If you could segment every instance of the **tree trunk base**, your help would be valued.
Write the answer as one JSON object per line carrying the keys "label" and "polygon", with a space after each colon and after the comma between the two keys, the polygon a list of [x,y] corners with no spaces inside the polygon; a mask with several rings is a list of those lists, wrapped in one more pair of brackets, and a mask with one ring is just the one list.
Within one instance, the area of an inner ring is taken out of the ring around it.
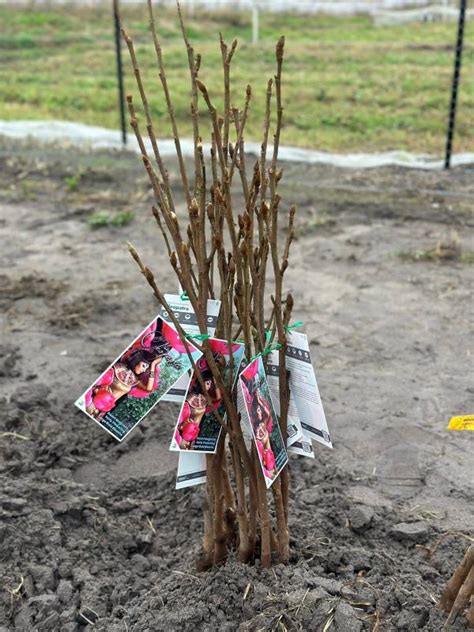
{"label": "tree trunk base", "polygon": [[459,616],[465,615],[470,627],[474,629],[474,545],[471,545],[465,555],[462,561],[454,572],[441,596],[438,604],[440,608],[449,613],[445,625],[447,631],[454,623]]}

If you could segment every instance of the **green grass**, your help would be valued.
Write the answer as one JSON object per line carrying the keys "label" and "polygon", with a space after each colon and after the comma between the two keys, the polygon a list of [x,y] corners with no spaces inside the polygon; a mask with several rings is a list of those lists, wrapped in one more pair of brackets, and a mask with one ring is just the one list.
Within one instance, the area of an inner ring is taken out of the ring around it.
{"label": "green grass", "polygon": [[434,249],[423,250],[419,250],[409,251],[401,251],[397,253],[398,257],[403,260],[413,262],[419,262],[436,261],[437,259]]}
{"label": "green grass", "polygon": [[113,214],[102,211],[100,211],[91,215],[88,220],[88,224],[92,229],[96,229],[111,226],[122,227],[131,223],[135,216],[133,211],[121,211]]}
{"label": "green grass", "polygon": [[460,261],[467,264],[472,265],[474,264],[474,251],[468,251],[461,254]]}
{"label": "green grass", "polygon": [[70,176],[67,176],[64,178],[64,182],[69,192],[76,192],[78,189],[80,181],[81,176],[79,175],[74,175]]}
{"label": "green grass", "polygon": [[472,265],[474,264],[474,251],[468,250],[464,252],[454,253],[452,256],[445,258],[440,257],[435,248],[425,250],[401,251],[397,253],[398,257],[403,260],[411,262],[429,262],[438,261],[444,262],[458,261],[465,264]]}
{"label": "green grass", "polygon": [[[375,28],[368,17],[343,18],[273,14],[261,14],[260,44],[252,46],[250,15],[245,13],[235,15],[217,12],[213,14],[196,13],[194,19],[188,18],[188,29],[196,50],[204,57],[200,77],[207,85],[216,106],[221,106],[222,71],[218,36],[219,30],[228,41],[235,37],[240,41],[233,65],[233,103],[242,106],[246,84],[251,83],[253,90],[251,113],[247,128],[247,139],[261,140],[266,82],[274,73],[274,44],[282,33],[287,37],[283,84],[284,114],[283,143],[332,151],[367,151],[400,149],[437,154],[443,153],[456,27],[455,23],[427,23]],[[0,7],[0,119],[63,119],[114,128],[118,127],[117,97],[112,17],[107,8],[61,9],[48,10]],[[186,56],[174,12],[160,10],[158,19],[170,87],[182,135],[190,137],[189,92]],[[134,39],[159,137],[170,137],[170,129],[158,78],[144,7],[128,7],[123,12],[123,22]],[[474,73],[470,72],[474,62],[473,22],[468,22],[467,27],[454,151],[474,151],[472,116],[474,109]],[[138,96],[125,49],[126,91]],[[207,130],[207,117],[203,116],[203,130]]]}

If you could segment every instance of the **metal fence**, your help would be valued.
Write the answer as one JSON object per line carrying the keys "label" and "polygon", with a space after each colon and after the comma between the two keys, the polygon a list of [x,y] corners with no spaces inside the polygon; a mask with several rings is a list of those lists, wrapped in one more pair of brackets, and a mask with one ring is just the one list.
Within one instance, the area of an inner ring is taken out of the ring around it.
{"label": "metal fence", "polygon": [[[248,12],[252,17],[252,39],[255,44],[259,38],[259,15],[269,12],[308,13],[314,14],[318,12],[335,15],[363,14],[372,16],[375,25],[381,25],[416,20],[444,19],[448,18],[458,21],[458,29],[447,131],[445,166],[449,168],[451,156],[453,135],[455,128],[457,97],[460,75],[464,25],[465,20],[474,18],[474,9],[467,10],[467,0],[439,0],[436,5],[430,0],[179,0],[183,10],[191,14],[202,10],[232,12],[237,11]],[[51,8],[69,5],[79,7],[109,7],[113,5],[146,5],[145,0],[0,0],[0,5],[17,5],[34,8]],[[122,42],[119,36],[118,13],[116,9],[115,14],[115,28],[117,56],[117,70],[120,96],[122,136],[125,142],[126,132],[120,47]],[[154,0],[155,6],[176,7],[176,0]]]}
{"label": "metal fence", "polygon": [[[265,11],[280,12],[323,13],[341,15],[351,15],[359,13],[372,14],[386,11],[423,8],[438,6],[444,8],[455,8],[457,4],[456,0],[439,0],[435,3],[431,0],[180,0],[180,4],[189,11],[200,8],[208,10],[240,10],[249,11],[255,8]],[[19,4],[29,6],[43,6],[66,5],[71,4],[85,6],[98,6],[106,4],[110,4],[110,0],[0,0],[0,4]],[[175,6],[177,0],[156,0],[156,6]],[[121,0],[121,4],[143,4],[144,0]]]}

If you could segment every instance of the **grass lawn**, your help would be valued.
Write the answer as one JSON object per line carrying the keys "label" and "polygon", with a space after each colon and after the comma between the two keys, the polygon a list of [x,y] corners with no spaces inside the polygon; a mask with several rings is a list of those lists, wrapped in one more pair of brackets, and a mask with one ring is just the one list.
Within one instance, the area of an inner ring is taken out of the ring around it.
{"label": "grass lawn", "polygon": [[[242,106],[246,84],[250,83],[254,91],[246,137],[260,141],[267,78],[273,75],[274,46],[279,35],[286,34],[286,46],[283,88],[285,119],[282,143],[339,152],[401,149],[424,153],[443,154],[456,30],[455,23],[427,23],[375,28],[368,17],[337,18],[333,17],[266,14],[260,16],[260,44],[251,45],[250,14],[197,13],[187,20],[189,36],[204,59],[200,75],[214,96],[220,93],[222,75],[218,33],[222,32],[225,39],[238,38],[239,44],[233,63],[234,90],[232,103]],[[112,17],[108,8],[84,8],[28,9],[2,6],[0,10],[0,119],[63,119],[114,128],[118,127],[117,95]],[[160,10],[157,15],[169,81],[182,136],[190,136],[189,91],[186,54],[180,36],[176,16],[173,12]],[[171,136],[158,77],[144,6],[123,8],[123,22],[134,39],[160,136]],[[473,121],[474,117],[473,22],[466,25],[464,58],[454,151],[474,151]],[[128,52],[124,49],[126,92],[137,93],[128,58]]]}

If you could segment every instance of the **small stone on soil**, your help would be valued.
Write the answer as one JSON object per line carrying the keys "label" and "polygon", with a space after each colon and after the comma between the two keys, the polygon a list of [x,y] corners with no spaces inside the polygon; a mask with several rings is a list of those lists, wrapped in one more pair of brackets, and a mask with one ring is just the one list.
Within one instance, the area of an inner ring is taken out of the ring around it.
{"label": "small stone on soil", "polygon": [[430,528],[425,522],[415,522],[413,523],[399,523],[393,526],[390,531],[390,535],[395,539],[402,541],[424,542],[428,539]]}
{"label": "small stone on soil", "polygon": [[353,506],[349,511],[348,515],[348,519],[350,524],[350,528],[357,533],[360,533],[366,530],[370,527],[372,522],[375,515],[374,511],[371,507],[365,506]]}

